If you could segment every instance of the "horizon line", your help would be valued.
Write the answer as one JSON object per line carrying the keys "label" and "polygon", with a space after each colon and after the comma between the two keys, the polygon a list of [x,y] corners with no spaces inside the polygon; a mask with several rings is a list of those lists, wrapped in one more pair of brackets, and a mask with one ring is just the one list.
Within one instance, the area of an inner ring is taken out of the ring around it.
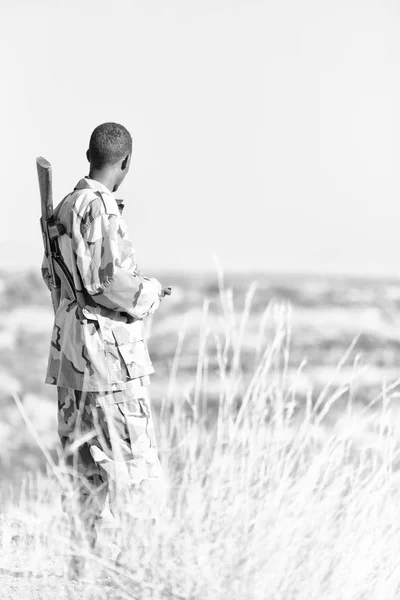
{"label": "horizon line", "polygon": [[[258,268],[250,269],[237,268],[237,269],[226,268],[221,270],[224,276],[243,277],[250,278],[254,277],[301,278],[332,279],[381,280],[391,281],[400,283],[400,274],[388,273],[380,273],[375,271],[367,272],[346,271],[334,270],[327,271],[308,269],[299,270],[291,269],[275,269],[271,268],[265,269]],[[163,271],[168,274],[178,276],[204,276],[208,277],[213,276],[218,277],[218,272],[217,268],[203,268],[199,267],[187,268],[177,268],[150,266],[145,271]],[[0,276],[4,274],[7,275],[14,273],[30,273],[35,272],[40,275],[40,269],[32,265],[25,266],[21,265],[7,266],[0,265]]]}

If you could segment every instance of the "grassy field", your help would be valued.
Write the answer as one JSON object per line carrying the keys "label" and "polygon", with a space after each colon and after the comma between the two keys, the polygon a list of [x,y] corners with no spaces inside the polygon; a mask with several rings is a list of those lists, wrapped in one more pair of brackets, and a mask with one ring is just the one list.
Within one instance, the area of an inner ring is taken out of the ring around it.
{"label": "grassy field", "polygon": [[400,521],[397,515],[400,487],[398,384],[400,351],[400,282],[288,277],[256,277],[259,286],[251,286],[251,279],[231,275],[218,282],[217,277],[169,277],[175,292],[149,325],[150,347],[156,370],[152,387],[157,416],[160,453],[169,488],[166,512],[155,528],[143,523],[132,530],[132,562],[129,568],[115,568],[121,520],[105,513],[97,556],[92,556],[85,583],[70,583],[64,575],[69,553],[67,526],[58,498],[63,475],[57,465],[56,419],[53,390],[42,384],[51,325],[50,303],[36,276],[2,277],[1,388],[1,520],[0,598],[65,599],[89,599],[292,600],[396,600],[400,592],[400,572],[397,559],[400,542]]}

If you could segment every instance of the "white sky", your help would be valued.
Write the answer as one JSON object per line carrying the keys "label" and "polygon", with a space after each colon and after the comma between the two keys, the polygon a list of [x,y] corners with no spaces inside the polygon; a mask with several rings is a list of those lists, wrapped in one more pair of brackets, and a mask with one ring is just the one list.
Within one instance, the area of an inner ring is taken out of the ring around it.
{"label": "white sky", "polygon": [[59,201],[88,170],[85,155],[91,131],[99,123],[111,120],[123,123],[134,135],[136,160],[118,195],[127,201],[125,216],[142,270],[181,269],[213,269],[212,255],[215,251],[226,269],[305,270],[400,275],[400,4],[386,0],[97,0],[41,1],[1,0],[0,7],[2,67],[0,73],[0,181],[2,192],[0,228],[0,267],[41,265],[42,241],[38,222],[40,207],[34,158],[41,154],[52,162],[55,198]]}

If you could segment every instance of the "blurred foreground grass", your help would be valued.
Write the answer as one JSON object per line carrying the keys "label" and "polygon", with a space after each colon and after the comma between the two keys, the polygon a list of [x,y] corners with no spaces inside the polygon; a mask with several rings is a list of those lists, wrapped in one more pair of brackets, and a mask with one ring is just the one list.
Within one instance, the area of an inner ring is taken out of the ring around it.
{"label": "blurred foreground grass", "polygon": [[[296,317],[287,303],[267,301],[263,309],[252,304],[257,297],[254,287],[240,298],[240,311],[235,306],[233,294],[222,284],[217,296],[200,308],[196,318],[197,336],[189,336],[190,318],[170,336],[168,317],[152,324],[154,342],[161,327],[175,352],[169,349],[168,378],[158,392],[159,447],[169,486],[169,497],[164,517],[152,531],[143,522],[131,534],[134,545],[130,568],[116,570],[114,564],[121,522],[106,513],[101,533],[98,555],[92,557],[86,583],[70,584],[63,575],[69,552],[66,520],[59,507],[60,471],[49,469],[46,475],[34,473],[17,486],[1,485],[2,517],[1,522],[0,598],[104,599],[277,600],[343,600],[396,600],[400,593],[400,571],[397,558],[400,544],[400,522],[397,515],[400,489],[399,466],[400,414],[397,407],[397,386],[382,378],[364,391],[367,374],[352,337],[342,351],[343,362],[324,365],[330,368],[324,379],[308,378],[301,364],[296,365],[291,353]],[[51,448],[54,441],[37,412],[34,396],[24,393],[24,407],[45,448]],[[17,578],[6,569],[30,570],[32,578]],[[16,415],[9,398],[4,401],[10,413]],[[48,419],[56,421],[47,402]],[[13,452],[8,449],[12,467]],[[184,377],[180,379],[182,362]]]}
{"label": "blurred foreground grass", "polygon": [[[383,385],[388,385],[399,377],[400,353],[400,281],[355,279],[337,277],[265,275],[261,274],[226,275],[223,296],[216,274],[150,273],[173,285],[173,295],[164,301],[156,316],[147,323],[150,336],[149,346],[156,372],[152,379],[152,400],[158,417],[165,394],[186,399],[192,396],[198,374],[198,354],[201,343],[205,362],[201,395],[207,406],[207,421],[214,422],[220,400],[221,372],[216,340],[222,345],[224,368],[228,374],[235,368],[237,379],[235,402],[239,404],[260,360],[261,348],[272,343],[276,326],[274,314],[290,306],[290,327],[285,372],[280,381],[285,393],[294,386],[300,411],[311,393],[313,403],[332,378],[338,386],[351,379],[355,406],[366,405],[380,393]],[[54,454],[58,446],[56,431],[56,390],[44,382],[53,317],[49,295],[38,274],[31,272],[0,273],[0,404],[2,408],[0,423],[0,476],[3,481],[19,483],[24,473],[40,468],[44,473],[45,465],[42,455],[30,437],[12,399],[13,392],[20,396],[35,426],[45,443]],[[240,334],[239,326],[248,291],[254,279],[257,283],[252,299],[245,332]],[[342,398],[325,419],[334,424],[343,404]],[[174,355],[177,344],[180,348],[179,368],[171,383],[170,375],[174,368]],[[339,371],[336,367],[355,338],[357,343]],[[233,346],[238,340],[241,335],[241,357],[234,359]],[[206,327],[210,334],[201,342],[201,335]],[[275,368],[282,359],[278,354],[275,359]]]}

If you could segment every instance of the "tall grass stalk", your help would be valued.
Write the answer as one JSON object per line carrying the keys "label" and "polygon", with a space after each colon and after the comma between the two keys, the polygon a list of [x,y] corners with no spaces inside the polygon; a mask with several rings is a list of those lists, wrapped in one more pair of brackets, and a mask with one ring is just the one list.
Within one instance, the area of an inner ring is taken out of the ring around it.
{"label": "tall grass stalk", "polygon": [[[196,376],[192,390],[179,392],[179,362],[186,328],[179,335],[176,355],[172,364],[170,384],[163,399],[159,427],[159,447],[168,482],[168,502],[163,515],[155,525],[139,520],[130,533],[133,543],[131,563],[121,570],[112,563],[118,548],[118,531],[127,524],[117,516],[104,519],[97,554],[93,556],[89,580],[74,587],[60,578],[58,588],[72,600],[92,597],[185,600],[357,600],[397,600],[400,594],[400,570],[397,562],[400,548],[400,522],[398,516],[400,482],[396,472],[399,452],[396,428],[390,422],[391,396],[397,385],[387,386],[373,404],[359,412],[355,398],[356,372],[349,382],[336,386],[333,378],[317,397],[311,388],[300,398],[294,384],[288,382],[291,332],[290,306],[271,304],[262,316],[254,356],[254,370],[250,381],[244,381],[241,367],[243,346],[256,287],[250,287],[241,315],[235,311],[232,293],[224,288],[223,274],[219,271],[222,335],[212,330],[207,301],[204,305]],[[28,521],[36,532],[31,545],[21,542],[19,549],[28,562],[36,555],[36,572],[42,573],[46,583],[41,590],[43,600],[54,598],[53,571],[62,573],[69,551],[66,521],[59,507],[58,492],[65,471],[54,464],[47,450],[43,449],[51,467],[48,481],[29,482],[19,503],[24,509],[22,525],[28,531]],[[213,359],[220,373],[215,422],[210,422],[206,377]],[[352,408],[341,416],[354,426],[328,427],[324,420],[340,399]],[[336,374],[351,357],[357,344],[355,339],[339,364]],[[14,526],[11,512],[2,525],[3,534]],[[362,413],[357,429],[352,422]],[[299,366],[299,374],[305,367],[305,362]]]}

